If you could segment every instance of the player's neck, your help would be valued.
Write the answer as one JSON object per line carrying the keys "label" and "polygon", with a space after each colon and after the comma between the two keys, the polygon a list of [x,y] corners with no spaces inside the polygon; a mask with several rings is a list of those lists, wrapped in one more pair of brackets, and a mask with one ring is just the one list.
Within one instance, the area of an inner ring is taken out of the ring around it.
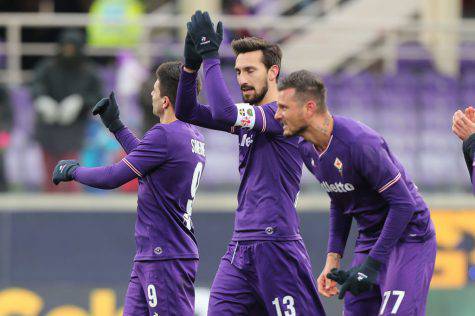
{"label": "player's neck", "polygon": [[167,110],[159,117],[160,119],[160,123],[163,124],[168,124],[173,122],[177,120],[176,116],[175,115],[174,111],[168,110]]}
{"label": "player's neck", "polygon": [[311,122],[306,130],[302,135],[304,139],[314,144],[314,145],[319,152],[323,152],[328,146],[333,132],[334,122],[333,117],[327,111],[324,115],[316,116]]}
{"label": "player's neck", "polygon": [[276,102],[278,98],[278,92],[277,87],[270,87],[267,92],[263,99],[258,103],[254,104],[255,106],[259,106],[274,102]]}

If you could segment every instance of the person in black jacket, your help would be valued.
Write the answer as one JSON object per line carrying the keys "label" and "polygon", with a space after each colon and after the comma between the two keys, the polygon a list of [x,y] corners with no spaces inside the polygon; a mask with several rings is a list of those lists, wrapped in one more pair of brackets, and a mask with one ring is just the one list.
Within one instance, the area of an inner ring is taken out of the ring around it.
{"label": "person in black jacket", "polygon": [[[37,119],[35,135],[43,150],[45,166],[48,176],[53,169],[57,161],[66,157],[70,159],[77,159],[83,144],[85,129],[89,114],[89,110],[102,95],[101,84],[96,67],[83,55],[84,39],[81,32],[73,30],[67,30],[62,33],[59,40],[58,53],[55,57],[42,61],[35,70],[35,75],[32,84],[32,92]],[[55,191],[59,188],[52,185],[48,177],[43,184],[46,191]],[[71,185],[61,188],[67,191],[77,190],[78,186]]]}
{"label": "person in black jacket", "polygon": [[452,130],[463,142],[463,150],[464,156],[470,175],[472,183],[472,190],[475,195],[475,108],[468,106],[463,113],[460,109],[454,113],[453,119]]}

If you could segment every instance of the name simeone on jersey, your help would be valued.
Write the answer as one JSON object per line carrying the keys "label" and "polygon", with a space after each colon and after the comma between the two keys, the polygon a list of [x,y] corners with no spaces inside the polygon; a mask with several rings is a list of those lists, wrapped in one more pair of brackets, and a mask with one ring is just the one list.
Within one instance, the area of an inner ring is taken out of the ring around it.
{"label": "name simeone on jersey", "polygon": [[350,192],[355,190],[355,187],[350,183],[345,183],[337,182],[332,184],[328,184],[325,180],[321,184],[322,188],[328,193],[334,192],[335,193],[345,193]]}
{"label": "name simeone on jersey", "polygon": [[205,143],[199,141],[195,139],[191,139],[192,151],[192,152],[200,155],[204,157],[205,155]]}

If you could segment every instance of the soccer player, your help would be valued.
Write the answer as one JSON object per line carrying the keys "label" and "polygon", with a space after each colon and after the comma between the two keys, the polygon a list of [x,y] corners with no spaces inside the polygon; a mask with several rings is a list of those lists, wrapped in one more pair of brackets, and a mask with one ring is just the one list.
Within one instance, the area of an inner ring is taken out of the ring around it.
{"label": "soccer player", "polygon": [[54,170],[53,181],[56,185],[60,182],[74,180],[89,186],[104,189],[113,189],[135,178],[139,179],[137,216],[135,235],[137,250],[125,301],[124,316],[161,315],[194,316],[194,283],[198,262],[198,251],[191,218],[192,206],[205,163],[205,146],[203,137],[194,126],[177,120],[174,111],[174,106],[181,66],[180,62],[168,62],[160,65],[156,72],[157,78],[152,93],[153,115],[160,117],[160,123],[152,127],[144,136],[142,140],[137,139],[120,121],[118,108],[113,94],[107,99],[101,100],[95,107],[93,112],[101,114],[102,121],[115,136],[128,155],[119,162],[109,166],[93,168],[80,167],[76,161],[66,160],[60,161]]}
{"label": "soccer player", "polygon": [[[291,74],[279,84],[278,110],[275,116],[283,125],[284,135],[290,137],[299,135],[304,138],[299,144],[300,152],[306,166],[318,180],[331,199],[328,249],[326,264],[317,281],[319,292],[327,298],[338,294],[335,280],[342,285],[339,291],[339,298],[345,297],[344,316],[397,315],[425,315],[425,306],[430,282],[434,268],[436,252],[435,234],[429,210],[404,168],[390,150],[384,139],[372,129],[357,121],[344,117],[330,114],[325,101],[326,92],[323,83],[310,72],[302,70]],[[350,271],[340,270],[340,265],[353,217],[359,227],[355,250]]]}
{"label": "soccer player", "polygon": [[471,179],[472,183],[472,190],[475,195],[475,108],[468,106],[463,113],[460,109],[454,113],[453,119],[452,130],[463,142],[463,150],[464,156]]}
{"label": "soccer player", "polygon": [[[299,222],[295,207],[303,163],[298,151],[298,137],[286,138],[282,135],[282,127],[274,118],[277,105],[277,80],[279,76],[282,52],[278,46],[254,37],[232,41],[232,47],[236,55],[235,70],[245,103],[236,104],[232,101],[221,72],[218,51],[222,37],[222,24],[218,23],[216,31],[208,14],[197,11],[188,25],[188,33],[185,45],[185,65],[182,71],[178,91],[176,109],[178,119],[207,128],[229,132],[238,135],[240,184],[233,236],[226,252],[221,261],[212,286],[208,312],[210,316],[243,315],[324,315],[312,273],[310,261],[299,231]],[[209,105],[199,104],[196,100],[196,77],[203,58],[204,78]]]}

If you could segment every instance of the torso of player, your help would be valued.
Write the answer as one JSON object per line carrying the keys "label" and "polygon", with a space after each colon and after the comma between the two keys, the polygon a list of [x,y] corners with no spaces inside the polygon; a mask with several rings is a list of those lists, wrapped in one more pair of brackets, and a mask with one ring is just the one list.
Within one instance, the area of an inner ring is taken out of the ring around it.
{"label": "torso of player", "polygon": [[192,125],[178,121],[168,124],[159,124],[165,131],[167,139],[167,159],[153,171],[139,180],[138,205],[138,214],[135,233],[137,246],[137,252],[135,260],[159,260],[183,258],[198,258],[198,253],[191,216],[193,203],[205,164],[205,145],[203,136]]}
{"label": "torso of player", "polygon": [[[309,171],[313,174],[320,183],[323,190],[327,192],[336,208],[353,217],[357,222],[359,234],[357,241],[357,248],[364,250],[372,246],[379,236],[389,210],[389,205],[376,190],[372,188],[368,182],[360,173],[351,156],[350,145],[354,136],[349,131],[361,127],[371,133],[377,133],[360,123],[344,117],[334,116],[335,121],[333,134],[326,149],[319,154],[312,143],[302,140],[299,144],[301,154],[304,162]],[[402,176],[399,181],[405,181],[412,194],[417,206],[416,212],[404,235],[404,238],[417,240],[420,236],[423,240],[432,228],[428,209],[411,180],[407,176],[406,171],[395,157],[391,154]],[[364,133],[357,136],[360,140],[364,137]]]}
{"label": "torso of player", "polygon": [[300,239],[299,222],[295,206],[298,193],[302,170],[302,162],[298,150],[298,137],[286,138],[281,135],[268,134],[246,128],[241,128],[237,131],[239,138],[239,170],[241,181],[238,196],[238,206],[235,221],[233,240],[295,240]]}

